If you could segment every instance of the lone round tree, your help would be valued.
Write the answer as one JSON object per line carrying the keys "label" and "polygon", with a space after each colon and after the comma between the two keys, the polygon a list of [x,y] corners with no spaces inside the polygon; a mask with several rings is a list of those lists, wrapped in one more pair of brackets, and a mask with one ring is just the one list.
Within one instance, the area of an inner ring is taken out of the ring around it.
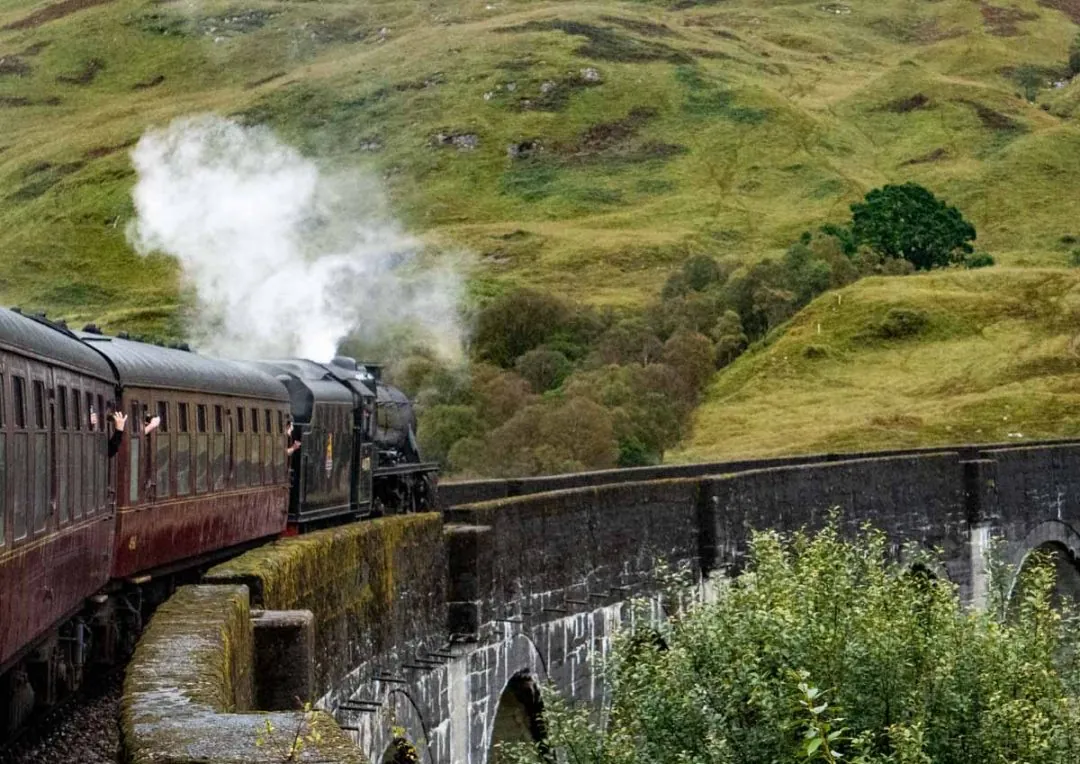
{"label": "lone round tree", "polygon": [[917,269],[925,270],[948,265],[973,251],[970,242],[976,238],[975,228],[966,220],[958,209],[938,199],[928,190],[914,182],[901,185],[887,185],[869,192],[861,203],[852,204],[852,232],[857,243],[867,245],[885,256],[908,259]]}

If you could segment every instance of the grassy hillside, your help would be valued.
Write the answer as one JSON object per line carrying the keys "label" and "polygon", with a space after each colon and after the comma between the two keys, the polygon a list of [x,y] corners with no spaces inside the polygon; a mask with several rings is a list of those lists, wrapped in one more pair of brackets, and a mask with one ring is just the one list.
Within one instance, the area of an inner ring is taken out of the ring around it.
{"label": "grassy hillside", "polygon": [[875,3],[767,2],[447,2],[292,3],[161,0],[5,0],[0,5],[0,298],[124,324],[166,320],[176,303],[176,272],[167,260],[137,261],[123,238],[132,176],[126,149],[144,130],[182,114],[210,110],[273,126],[308,153],[337,167],[366,166],[381,174],[406,225],[439,243],[464,244],[481,256],[475,283],[480,294],[522,282],[606,304],[638,304],[689,250],[756,257],[781,248],[806,226],[844,217],[848,203],[884,180],[916,179],[960,206],[978,226],[981,244],[1006,264],[1064,263],[1062,237],[1080,233],[1073,180],[1080,169],[1080,128],[1069,115],[1078,85],[1030,93],[1036,104],[1019,97],[1022,82],[1062,77],[1080,6],[1070,0],[1026,0],[1003,9],[969,0],[884,0]]}
{"label": "grassy hillside", "polygon": [[[181,115],[212,111],[271,128],[334,170],[366,169],[381,177],[402,222],[436,246],[467,249],[477,256],[470,283],[478,299],[522,283],[598,305],[635,308],[651,298],[671,269],[693,252],[753,259],[780,252],[804,229],[847,218],[848,205],[882,182],[919,181],[964,211],[1001,267],[990,272],[869,281],[820,301],[795,321],[791,333],[719,376],[684,458],[1004,436],[1015,428],[1001,417],[1025,413],[1023,435],[1062,433],[1071,411],[1067,322],[1054,312],[1071,304],[1074,276],[1063,267],[1080,237],[1080,121],[1080,81],[1069,81],[1067,63],[1080,19],[1080,0],[1023,0],[998,6],[984,0],[804,2],[773,0],[609,0],[583,3],[453,0],[288,3],[258,0],[0,0],[0,300],[128,330],[180,334],[178,269],[167,257],[139,258],[125,240],[133,175],[128,150],[144,131]],[[863,324],[905,299],[932,312],[929,334],[897,343],[869,344],[855,338]]]}
{"label": "grassy hillside", "polygon": [[[871,278],[821,297],[799,314],[773,341],[744,355],[718,376],[696,418],[693,436],[675,459],[690,461],[771,454],[917,446],[962,442],[1019,442],[1036,438],[1080,437],[1080,272],[1051,269],[997,268],[978,272],[945,272],[901,278]],[[897,323],[897,315],[917,317]]]}

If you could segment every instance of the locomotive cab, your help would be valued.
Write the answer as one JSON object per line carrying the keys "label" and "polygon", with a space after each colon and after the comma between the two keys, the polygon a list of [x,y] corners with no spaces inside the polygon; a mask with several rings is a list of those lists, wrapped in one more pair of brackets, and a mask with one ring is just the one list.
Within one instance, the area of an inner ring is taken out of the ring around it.
{"label": "locomotive cab", "polygon": [[[363,483],[355,478],[354,398],[352,393],[331,376],[323,366],[300,358],[278,361],[252,362],[248,365],[270,372],[284,385],[289,395],[294,439],[300,440],[301,447],[292,454],[290,465],[292,473],[288,518],[290,525],[303,526],[346,515],[363,515],[356,501],[360,495],[353,483]],[[287,445],[283,442],[276,447],[284,449]]]}

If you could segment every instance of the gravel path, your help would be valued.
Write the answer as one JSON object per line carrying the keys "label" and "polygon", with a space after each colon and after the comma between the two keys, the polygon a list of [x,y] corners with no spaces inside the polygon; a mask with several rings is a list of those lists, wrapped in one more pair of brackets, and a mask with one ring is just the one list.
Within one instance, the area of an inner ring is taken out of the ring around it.
{"label": "gravel path", "polygon": [[31,730],[9,751],[0,755],[0,764],[114,764],[119,761],[119,735],[118,716],[123,672],[116,672],[102,681],[102,686],[95,691],[85,691],[82,698],[76,699]]}

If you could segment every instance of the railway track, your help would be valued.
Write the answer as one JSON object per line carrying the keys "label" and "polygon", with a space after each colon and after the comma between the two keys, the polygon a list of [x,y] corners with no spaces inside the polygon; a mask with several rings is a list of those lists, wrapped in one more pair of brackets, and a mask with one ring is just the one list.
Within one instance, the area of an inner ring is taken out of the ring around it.
{"label": "railway track", "polygon": [[114,764],[120,761],[119,708],[125,665],[119,665],[90,678],[83,686],[55,707],[24,725],[12,739],[0,744],[0,764]]}

